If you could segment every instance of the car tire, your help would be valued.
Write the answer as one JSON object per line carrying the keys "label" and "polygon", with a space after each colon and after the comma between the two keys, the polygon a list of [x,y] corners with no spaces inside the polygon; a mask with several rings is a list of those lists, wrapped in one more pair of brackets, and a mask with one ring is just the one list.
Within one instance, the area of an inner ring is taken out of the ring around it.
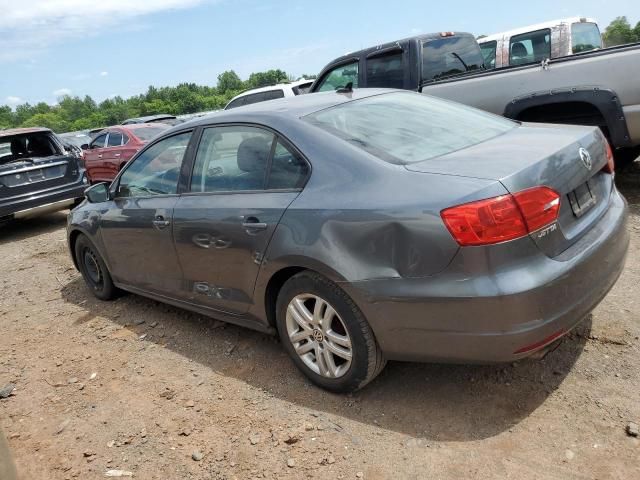
{"label": "car tire", "polygon": [[350,297],[334,283],[315,272],[306,271],[297,274],[289,279],[280,290],[276,305],[276,318],[279,335],[285,349],[299,369],[315,384],[327,390],[339,393],[348,393],[362,388],[376,377],[382,370],[386,363],[369,324],[362,313]]}
{"label": "car tire", "polygon": [[81,234],[77,239],[75,245],[75,257],[80,271],[88,287],[97,298],[101,300],[110,300],[115,298],[119,292],[113,283],[111,276],[104,261],[93,244],[85,235]]}

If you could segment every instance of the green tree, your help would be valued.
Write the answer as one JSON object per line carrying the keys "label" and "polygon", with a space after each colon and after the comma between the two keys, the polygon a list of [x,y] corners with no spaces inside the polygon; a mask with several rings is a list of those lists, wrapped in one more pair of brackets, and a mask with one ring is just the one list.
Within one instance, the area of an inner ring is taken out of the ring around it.
{"label": "green tree", "polygon": [[218,92],[224,94],[225,92],[232,91],[241,90],[243,87],[243,82],[233,70],[229,70],[231,71],[226,71],[217,76],[217,81],[218,79],[217,88]]}
{"label": "green tree", "polygon": [[51,112],[47,113],[37,113],[21,124],[24,127],[44,127],[52,129],[55,133],[62,133],[69,130],[69,123],[62,118],[57,112]]}
{"label": "green tree", "polygon": [[288,81],[288,75],[283,71],[279,69],[274,69],[264,72],[252,73],[246,83],[246,88],[258,88],[272,85]]}
{"label": "green tree", "polygon": [[606,46],[610,47],[611,46],[620,45],[634,42],[638,40],[636,35],[625,15],[613,20],[607,27],[604,32],[603,37]]}
{"label": "green tree", "polygon": [[14,126],[14,117],[12,109],[8,106],[0,106],[0,129],[5,128],[10,128]]}

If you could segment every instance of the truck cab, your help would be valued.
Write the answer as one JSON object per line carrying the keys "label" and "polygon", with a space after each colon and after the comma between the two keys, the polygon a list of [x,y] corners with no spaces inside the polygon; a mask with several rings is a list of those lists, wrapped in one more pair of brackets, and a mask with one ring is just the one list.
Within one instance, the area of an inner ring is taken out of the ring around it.
{"label": "truck cab", "polygon": [[342,56],[334,60],[325,67],[311,87],[310,92],[330,91],[346,87],[349,83],[354,88],[374,88],[379,87],[404,89],[417,91],[426,82],[459,76],[484,69],[481,51],[473,35],[462,32],[441,32],[417,36],[379,45]]}
{"label": "truck cab", "polygon": [[508,66],[539,63],[547,59],[553,59],[602,48],[602,38],[596,21],[590,18],[580,17],[572,17],[528,26],[484,37],[478,39],[482,53],[484,63],[487,69],[500,68]]}

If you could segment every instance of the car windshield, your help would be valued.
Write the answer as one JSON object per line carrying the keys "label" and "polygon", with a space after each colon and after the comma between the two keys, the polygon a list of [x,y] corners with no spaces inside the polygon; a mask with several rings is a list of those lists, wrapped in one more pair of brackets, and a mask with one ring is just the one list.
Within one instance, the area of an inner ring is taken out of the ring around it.
{"label": "car windshield", "polygon": [[410,164],[426,160],[462,149],[488,140],[506,132],[517,126],[515,122],[469,107],[420,94],[406,92],[398,92],[389,94],[378,95],[346,103],[308,115],[305,119],[311,123],[337,136],[385,161],[396,164]]}
{"label": "car windshield", "polygon": [[133,134],[139,139],[146,142],[157,136],[168,128],[168,126],[155,126],[152,127],[137,128],[133,130]]}
{"label": "car windshield", "polygon": [[574,23],[572,26],[572,52],[577,53],[602,48],[602,39],[597,25],[593,23]]}
{"label": "car windshield", "polygon": [[435,80],[483,68],[483,59],[478,45],[475,39],[469,36],[453,36],[434,39],[423,42],[422,66],[423,70],[422,81],[428,81]]}

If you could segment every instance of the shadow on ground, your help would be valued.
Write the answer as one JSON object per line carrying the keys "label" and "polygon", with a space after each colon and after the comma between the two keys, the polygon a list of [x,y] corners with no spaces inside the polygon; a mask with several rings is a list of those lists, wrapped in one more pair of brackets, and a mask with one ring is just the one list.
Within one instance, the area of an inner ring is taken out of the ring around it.
{"label": "shadow on ground", "polygon": [[[243,328],[225,324],[135,295],[126,295],[113,302],[101,302],[95,299],[78,276],[62,288],[63,299],[87,312],[75,323],[82,323],[99,316],[139,334],[146,333],[145,341],[154,342],[225,376],[232,377],[270,392],[276,397],[297,405],[428,440],[466,441],[491,437],[512,427],[537,409],[553,391],[557,389],[580,355],[591,328],[591,319],[586,319],[557,349],[541,361],[528,360],[512,364],[493,366],[472,366],[400,363],[391,362],[377,379],[360,392],[346,396],[331,394],[314,387],[294,367],[275,338]],[[135,320],[146,320],[142,325],[133,326]],[[154,322],[160,323],[155,329],[149,326]]]}
{"label": "shadow on ground", "polygon": [[66,211],[57,212],[29,219],[13,220],[5,224],[0,224],[0,245],[25,239],[31,237],[52,232],[65,227],[68,210]]}

